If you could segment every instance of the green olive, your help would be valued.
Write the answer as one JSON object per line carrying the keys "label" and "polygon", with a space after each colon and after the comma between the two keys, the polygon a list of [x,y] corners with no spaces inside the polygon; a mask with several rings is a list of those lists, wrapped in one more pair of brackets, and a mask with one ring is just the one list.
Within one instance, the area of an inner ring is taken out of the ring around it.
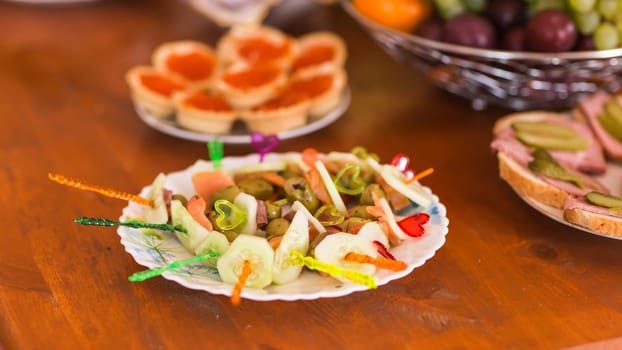
{"label": "green olive", "polygon": [[277,205],[272,202],[266,201],[265,203],[268,220],[272,220],[281,217],[281,206]]}
{"label": "green olive", "polygon": [[367,219],[373,219],[373,216],[367,212],[368,205],[359,205],[352,208],[352,209],[350,213],[350,217],[357,217]]}
{"label": "green olive", "polygon": [[369,222],[370,220],[358,217],[350,217],[350,218],[346,220],[342,223],[341,227],[344,232],[349,232],[352,228],[365,223]]}
{"label": "green olive", "polygon": [[265,180],[260,178],[250,178],[240,181],[238,184],[239,190],[243,192],[253,196],[258,199],[263,200],[267,200],[273,195],[274,191],[272,184]]}
{"label": "green olive", "polygon": [[266,234],[268,238],[269,239],[276,236],[280,236],[285,234],[290,225],[289,221],[283,218],[277,218],[272,220],[268,223],[268,224],[266,228]]}
{"label": "green olive", "polygon": [[233,231],[224,231],[223,233],[226,237],[229,242],[234,242],[232,241],[240,235],[240,233]]}
{"label": "green olive", "polygon": [[286,180],[284,187],[286,194],[287,199],[291,202],[300,201],[310,212],[315,213],[320,206],[320,203],[318,199],[315,195],[307,182],[304,178],[300,177],[294,177]]}
{"label": "green olive", "polygon": [[379,199],[380,198],[385,198],[386,196],[380,185],[376,183],[372,183],[367,186],[366,187],[363,191],[360,196],[359,203],[362,205],[374,205],[374,203],[372,193],[376,193]]}
{"label": "green olive", "polygon": [[180,194],[173,194],[172,199],[173,200],[178,200],[182,203],[184,207],[186,206],[188,201],[186,197],[184,195]]}
{"label": "green olive", "polygon": [[225,187],[215,192],[212,196],[211,200],[211,204],[213,207],[213,203],[220,199],[224,199],[232,203],[233,203],[235,199],[240,192],[240,189],[235,185],[232,185]]}
{"label": "green olive", "polygon": [[284,170],[280,172],[279,171],[279,176],[280,174],[283,178],[287,179],[295,177],[300,177],[300,174],[297,173],[293,171],[289,170]]}

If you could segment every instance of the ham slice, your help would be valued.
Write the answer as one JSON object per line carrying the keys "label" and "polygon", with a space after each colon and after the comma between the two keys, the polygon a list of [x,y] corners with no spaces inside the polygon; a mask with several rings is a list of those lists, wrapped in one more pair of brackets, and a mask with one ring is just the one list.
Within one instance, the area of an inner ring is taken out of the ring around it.
{"label": "ham slice", "polygon": [[234,185],[234,182],[228,174],[220,169],[219,170],[200,172],[193,174],[192,181],[196,193],[208,203],[211,203],[211,199],[214,193],[219,190],[229,186]]}
{"label": "ham slice", "polygon": [[[580,151],[549,151],[552,157],[559,163],[569,168],[592,174],[601,174],[605,172],[606,168],[606,163],[601,146],[597,141],[588,126],[572,120],[556,117],[542,117],[541,121],[548,121],[571,127],[588,140],[589,145],[587,149]],[[499,132],[491,144],[493,150],[505,153],[520,165],[525,166],[533,159],[531,154],[534,149],[523,144],[518,140],[514,131],[511,127],[507,127]]]}
{"label": "ham slice", "polygon": [[615,214],[611,212],[606,208],[594,205],[588,202],[582,198],[569,197],[566,201],[563,210],[578,209],[590,212],[597,214],[606,215],[622,218],[622,215]]}
{"label": "ham slice", "polygon": [[602,126],[598,120],[598,116],[603,112],[605,103],[614,97],[604,91],[600,91],[592,95],[579,101],[579,108],[580,110],[587,120],[594,133],[601,143],[606,153],[611,157],[617,159],[622,159],[622,143],[609,134]]}

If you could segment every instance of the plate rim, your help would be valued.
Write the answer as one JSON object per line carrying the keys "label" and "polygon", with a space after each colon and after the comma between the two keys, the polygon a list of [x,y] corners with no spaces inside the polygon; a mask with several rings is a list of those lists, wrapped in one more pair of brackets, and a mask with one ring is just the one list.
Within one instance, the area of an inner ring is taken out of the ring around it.
{"label": "plate rim", "polygon": [[[235,144],[251,144],[251,134],[225,134],[221,135],[204,133],[183,128],[177,124],[172,116],[164,118],[158,118],[152,115],[139,105],[134,102],[134,108],[140,119],[145,123],[154,129],[168,135],[183,139],[199,142],[208,142],[214,140],[218,140],[224,143]],[[277,133],[280,140],[288,139],[308,134],[326,127],[331,124],[344,115],[351,103],[351,92],[348,86],[342,92],[339,104],[332,110],[321,117],[317,118],[301,127],[287,130]]]}

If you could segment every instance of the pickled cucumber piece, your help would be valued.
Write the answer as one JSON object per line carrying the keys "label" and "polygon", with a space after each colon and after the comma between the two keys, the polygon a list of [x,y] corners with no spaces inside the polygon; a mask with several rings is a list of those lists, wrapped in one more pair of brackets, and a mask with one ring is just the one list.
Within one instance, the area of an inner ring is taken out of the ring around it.
{"label": "pickled cucumber piece", "polygon": [[179,200],[171,200],[171,218],[172,224],[176,226],[178,225],[186,228],[186,232],[175,231],[175,234],[182,244],[189,252],[194,253],[199,244],[211,233],[197,222],[191,215]]}
{"label": "pickled cucumber piece", "polygon": [[606,113],[610,114],[619,124],[622,124],[622,105],[616,100],[611,100],[605,103],[605,109]]}
{"label": "pickled cucumber piece", "polygon": [[558,163],[555,160],[546,150],[540,149],[536,149],[531,155],[535,158],[530,162],[528,164],[528,168],[532,171],[539,174],[552,178],[570,182],[571,183],[580,188],[584,188],[581,177],[571,174]]}
{"label": "pickled cucumber piece", "polygon": [[536,148],[541,148],[549,150],[578,151],[586,149],[589,145],[588,139],[586,139],[577,132],[575,136],[571,137],[564,137],[553,135],[548,135],[537,133],[533,133],[521,130],[516,132],[517,138],[525,145]]}
{"label": "pickled cucumber piece", "polygon": [[585,195],[586,200],[590,203],[599,206],[607,208],[615,208],[622,207],[622,197],[615,196],[602,193],[593,191],[595,192],[590,192]]}
{"label": "pickled cucumber piece", "polygon": [[[356,271],[365,274],[370,275],[375,272],[376,267],[371,264],[352,262],[345,260],[345,256],[351,252],[368,255],[374,257],[378,254],[374,245],[366,238],[351,234],[342,232],[328,235],[318,244],[314,251],[315,257],[319,261],[335,265],[342,268]],[[341,277],[335,277],[344,282],[348,279]]]}
{"label": "pickled cucumber piece", "polygon": [[597,116],[597,119],[600,124],[610,136],[622,142],[622,123],[618,122],[611,114],[607,113],[602,114]]}
{"label": "pickled cucumber piece", "polygon": [[274,256],[274,252],[266,240],[260,237],[247,235],[239,235],[231,244],[229,248],[217,261],[217,268],[222,281],[228,284],[235,285],[238,281],[240,275],[245,261],[249,261],[251,268],[251,272],[246,281],[245,287],[256,288],[264,288],[272,283],[272,273]]}
{"label": "pickled cucumber piece", "polygon": [[203,261],[203,264],[209,267],[216,268],[218,259],[227,251],[230,245],[228,239],[224,234],[217,231],[211,231],[207,236],[197,247],[195,250],[195,255],[201,255],[211,253],[216,256],[207,259]]}
{"label": "pickled cucumber piece", "polygon": [[563,138],[570,138],[578,136],[581,136],[577,131],[570,127],[556,123],[549,122],[545,121],[519,121],[512,123],[511,127],[517,132],[526,132],[531,134],[535,134],[549,136],[555,136]]}
{"label": "pickled cucumber piece", "polygon": [[163,193],[166,180],[166,175],[160,173],[154,180],[148,193],[146,198],[153,201],[153,206],[144,206],[144,220],[149,223],[158,224],[164,224],[168,222],[168,213]]}
{"label": "pickled cucumber piece", "polygon": [[309,226],[308,219],[302,211],[297,211],[275,252],[275,257],[273,267],[273,282],[277,284],[285,284],[296,280],[302,271],[302,266],[291,264],[291,252],[296,251],[306,256],[309,246]]}

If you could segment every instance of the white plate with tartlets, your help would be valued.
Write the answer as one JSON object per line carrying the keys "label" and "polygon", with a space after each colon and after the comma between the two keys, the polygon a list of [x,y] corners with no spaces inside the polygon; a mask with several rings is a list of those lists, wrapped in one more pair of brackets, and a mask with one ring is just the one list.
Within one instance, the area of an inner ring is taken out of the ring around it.
{"label": "white plate with tartlets", "polygon": [[[234,124],[230,132],[226,134],[215,134],[203,133],[186,129],[179,125],[175,120],[174,114],[164,119],[155,117],[139,106],[135,104],[135,109],[141,120],[151,127],[163,133],[180,138],[200,142],[207,142],[213,140],[218,140],[224,143],[237,144],[251,144],[251,132],[247,128],[243,121],[237,120]],[[300,127],[280,132],[276,135],[282,140],[296,137],[308,134],[326,127],[341,117],[350,105],[351,99],[350,89],[346,88],[343,92],[339,103],[333,110],[318,118],[310,119],[308,124]]]}

